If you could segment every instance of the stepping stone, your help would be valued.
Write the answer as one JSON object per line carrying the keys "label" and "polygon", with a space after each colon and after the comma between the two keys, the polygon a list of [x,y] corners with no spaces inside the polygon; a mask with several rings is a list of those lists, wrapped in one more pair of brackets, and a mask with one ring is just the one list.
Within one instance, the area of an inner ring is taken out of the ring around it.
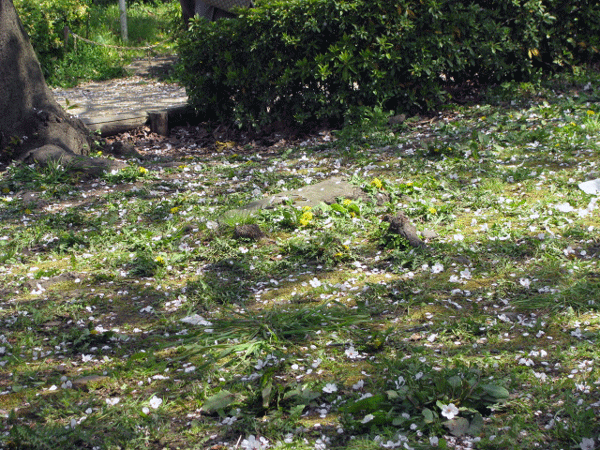
{"label": "stepping stone", "polygon": [[581,190],[590,195],[600,194],[600,179],[596,179],[592,180],[580,183],[578,186]]}
{"label": "stepping stone", "polygon": [[[318,183],[293,190],[284,192],[251,202],[243,207],[227,212],[224,217],[235,217],[252,215],[256,211],[264,209],[273,209],[291,200],[294,207],[301,208],[306,206],[310,207],[314,207],[318,205],[322,202],[329,204],[335,203],[340,198],[354,200],[359,200],[370,201],[372,198],[359,187],[350,183],[341,177],[334,177]],[[387,194],[381,193],[376,196],[377,203],[387,201]]]}

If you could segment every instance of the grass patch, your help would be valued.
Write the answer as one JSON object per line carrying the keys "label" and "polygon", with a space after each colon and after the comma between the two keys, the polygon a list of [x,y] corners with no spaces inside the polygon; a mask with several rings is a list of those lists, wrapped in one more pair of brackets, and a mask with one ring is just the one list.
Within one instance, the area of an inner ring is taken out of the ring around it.
{"label": "grass patch", "polygon": [[[589,71],[586,78],[543,81],[537,86],[506,84],[489,91],[489,102],[446,109],[432,120],[413,116],[400,125],[387,126],[384,112],[359,110],[342,130],[251,152],[242,147],[195,149],[195,153],[177,163],[155,142],[144,151],[158,153],[142,168],[135,166],[91,180],[78,180],[58,165],[45,169],[12,165],[0,178],[0,415],[0,448],[267,448],[419,448],[469,446],[476,448],[592,448],[599,438],[598,308],[600,237],[596,198],[578,189],[578,183],[598,177],[599,140],[595,132],[597,112],[592,102],[599,75]],[[250,201],[326,179],[332,174],[345,176],[373,198],[302,208],[287,204],[252,216],[223,214]],[[427,248],[414,248],[389,231],[384,216],[403,210],[426,242]],[[235,237],[236,225],[258,226],[267,236],[260,239]]]}

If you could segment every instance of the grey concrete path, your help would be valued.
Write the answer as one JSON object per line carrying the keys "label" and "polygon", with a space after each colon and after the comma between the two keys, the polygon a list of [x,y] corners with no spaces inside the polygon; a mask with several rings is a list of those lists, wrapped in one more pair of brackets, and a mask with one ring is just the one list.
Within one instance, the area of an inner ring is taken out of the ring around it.
{"label": "grey concrete path", "polygon": [[176,84],[162,82],[158,79],[161,69],[173,62],[174,57],[158,57],[153,59],[134,62],[127,69],[133,72],[133,76],[127,78],[98,82],[85,83],[74,88],[66,89],[53,89],[55,97],[59,103],[71,114],[80,118],[92,131],[99,131],[104,135],[114,134],[141,126],[149,122],[149,113],[180,111],[187,105],[187,95],[184,88]]}

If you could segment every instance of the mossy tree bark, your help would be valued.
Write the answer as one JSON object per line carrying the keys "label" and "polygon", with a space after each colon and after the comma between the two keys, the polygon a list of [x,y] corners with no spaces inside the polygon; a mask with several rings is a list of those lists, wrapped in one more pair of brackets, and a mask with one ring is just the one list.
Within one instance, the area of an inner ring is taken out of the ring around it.
{"label": "mossy tree bark", "polygon": [[45,81],[40,65],[11,0],[0,0],[0,160],[6,162],[12,160],[22,160],[36,154],[43,159],[44,149],[51,150],[53,157],[84,155],[89,153],[92,140],[90,132],[80,120],[70,117],[55,100]]}

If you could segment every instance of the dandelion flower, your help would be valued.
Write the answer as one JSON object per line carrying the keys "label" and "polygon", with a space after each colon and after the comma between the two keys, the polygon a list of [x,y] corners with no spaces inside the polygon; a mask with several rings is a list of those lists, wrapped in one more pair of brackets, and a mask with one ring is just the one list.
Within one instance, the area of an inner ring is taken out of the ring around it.
{"label": "dandelion flower", "polygon": [[377,189],[381,189],[383,185],[382,186],[382,181],[377,178],[374,178],[371,182],[371,186],[375,187]]}

